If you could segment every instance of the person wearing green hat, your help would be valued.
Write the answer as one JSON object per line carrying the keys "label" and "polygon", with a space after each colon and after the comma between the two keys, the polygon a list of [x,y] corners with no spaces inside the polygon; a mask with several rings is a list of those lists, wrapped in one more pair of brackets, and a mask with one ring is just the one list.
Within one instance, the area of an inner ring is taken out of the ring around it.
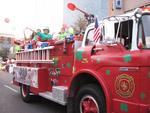
{"label": "person wearing green hat", "polygon": [[39,36],[41,40],[42,41],[46,41],[52,39],[54,37],[50,34],[49,33],[49,28],[47,27],[43,29],[43,33],[39,31],[36,33],[36,36]]}

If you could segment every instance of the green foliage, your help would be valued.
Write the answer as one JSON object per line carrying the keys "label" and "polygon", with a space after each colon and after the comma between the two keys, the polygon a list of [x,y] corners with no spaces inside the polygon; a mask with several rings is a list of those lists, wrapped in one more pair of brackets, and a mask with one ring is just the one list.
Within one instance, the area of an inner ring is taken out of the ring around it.
{"label": "green foliage", "polygon": [[75,31],[75,33],[80,33],[84,31],[85,31],[86,28],[88,24],[87,19],[86,21],[85,17],[83,17],[79,16],[75,23],[73,27]]}
{"label": "green foliage", "polygon": [[0,51],[0,55],[2,58],[6,58],[7,57],[9,52],[9,48],[1,48]]}

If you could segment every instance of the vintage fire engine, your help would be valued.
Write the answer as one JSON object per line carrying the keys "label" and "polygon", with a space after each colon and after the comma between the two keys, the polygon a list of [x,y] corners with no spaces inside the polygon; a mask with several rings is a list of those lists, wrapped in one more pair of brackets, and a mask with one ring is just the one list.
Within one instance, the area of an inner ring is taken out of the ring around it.
{"label": "vintage fire engine", "polygon": [[18,52],[16,55],[16,61],[17,65],[14,69],[13,76],[13,83],[19,86],[21,94],[22,99],[26,102],[30,102],[33,95],[38,95],[62,105],[67,106],[67,112],[70,113],[150,113],[150,28],[150,11],[146,10],[137,9],[133,11],[119,16],[114,16],[106,18],[99,22],[101,33],[101,37],[97,43],[93,42],[94,27],[94,23],[89,25],[86,30],[82,41],[72,41],[64,40],[63,42],[57,41],[52,45],[48,47],[42,48],[32,49],[25,51]]}

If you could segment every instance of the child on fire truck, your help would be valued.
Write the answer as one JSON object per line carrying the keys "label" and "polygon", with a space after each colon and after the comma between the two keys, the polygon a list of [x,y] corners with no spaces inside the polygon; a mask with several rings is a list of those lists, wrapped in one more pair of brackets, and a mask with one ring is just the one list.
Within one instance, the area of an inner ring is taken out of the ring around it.
{"label": "child on fire truck", "polygon": [[43,29],[43,34],[40,29],[37,29],[37,30],[30,44],[30,45],[34,47],[28,48],[30,49],[38,47],[46,47],[50,44],[48,43],[49,41],[50,40],[54,37],[50,34],[49,33],[49,28],[47,27]]}

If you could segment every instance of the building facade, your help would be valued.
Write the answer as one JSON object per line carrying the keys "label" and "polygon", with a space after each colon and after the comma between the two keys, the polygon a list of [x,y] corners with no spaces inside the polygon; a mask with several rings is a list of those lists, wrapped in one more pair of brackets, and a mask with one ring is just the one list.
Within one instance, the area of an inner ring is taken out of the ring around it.
{"label": "building facade", "polygon": [[122,14],[126,12],[130,11],[136,8],[148,6],[150,6],[150,0],[109,0],[108,4],[109,8],[109,12],[108,10],[109,14],[109,16]]}
{"label": "building facade", "polygon": [[108,0],[93,0],[95,1],[89,0],[64,0],[64,8],[62,9],[64,9],[63,13],[64,11],[63,18],[63,23],[66,24],[70,25],[74,25],[78,17],[79,19],[79,16],[84,16],[81,12],[77,11],[71,11],[67,8],[67,4],[70,3],[74,3],[77,7],[90,14],[93,14],[99,18],[97,19],[101,19],[107,16],[108,16]]}

